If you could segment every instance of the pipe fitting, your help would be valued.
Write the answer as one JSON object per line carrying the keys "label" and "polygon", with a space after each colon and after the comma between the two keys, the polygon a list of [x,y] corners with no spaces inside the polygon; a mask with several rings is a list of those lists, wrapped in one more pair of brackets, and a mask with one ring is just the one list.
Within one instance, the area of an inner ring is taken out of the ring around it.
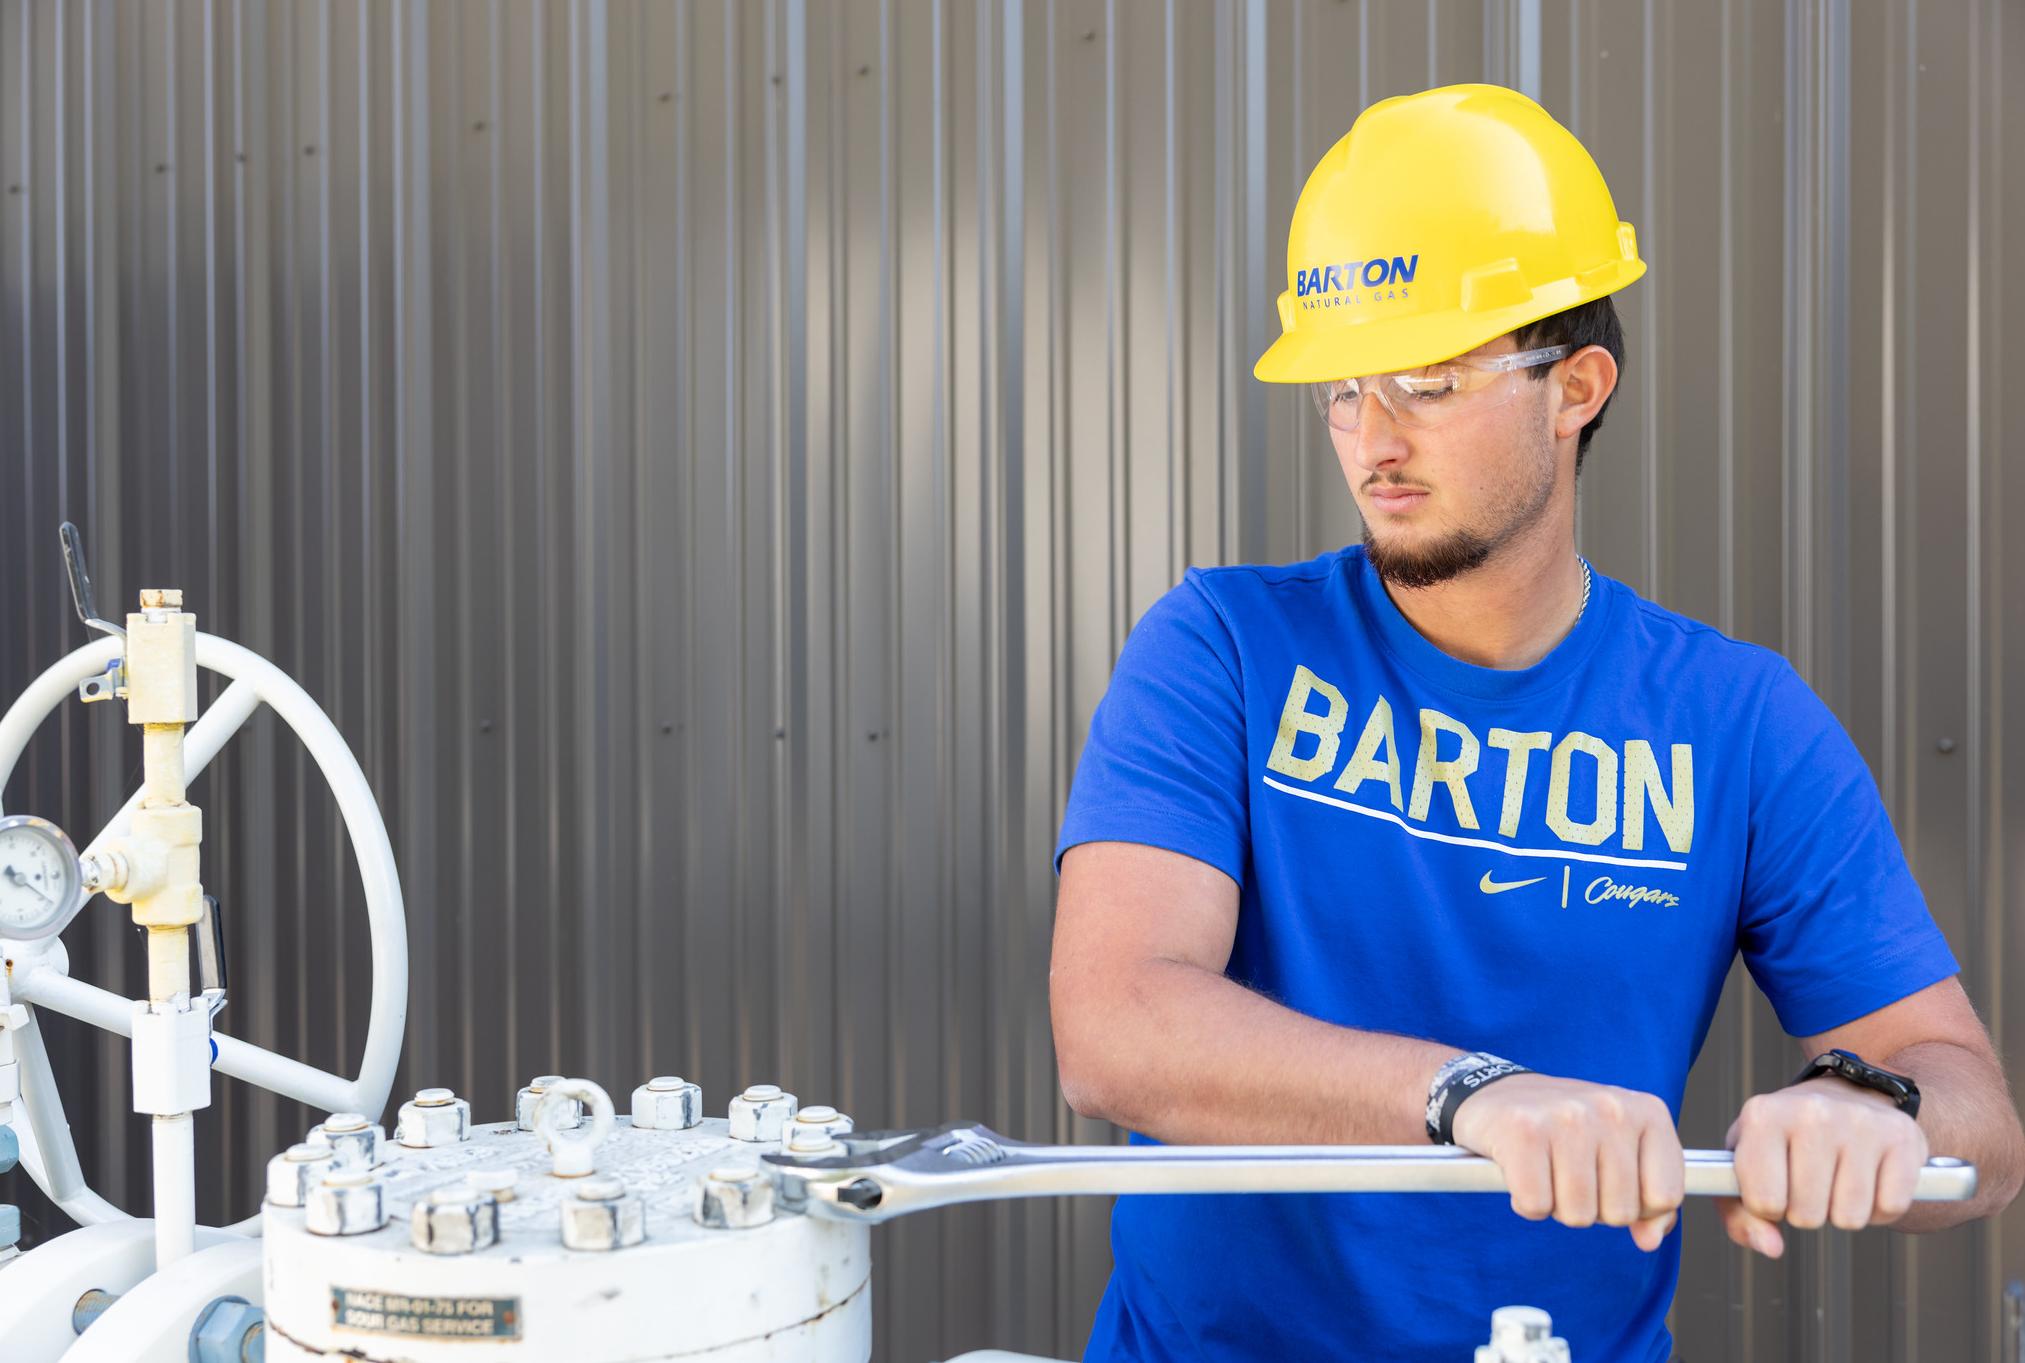
{"label": "pipe fitting", "polygon": [[436,1255],[463,1254],[490,1247],[498,1241],[498,1202],[493,1196],[467,1185],[439,1186],[427,1198],[414,1203],[410,1219],[411,1243],[417,1250]]}
{"label": "pipe fitting", "polygon": [[748,1142],[772,1142],[780,1140],[787,1122],[796,1115],[798,1104],[796,1097],[771,1084],[757,1084],[748,1087],[742,1094],[732,1099],[729,1106],[729,1134],[733,1139]]}
{"label": "pipe fitting", "polygon": [[[535,1131],[535,1110],[550,1086],[564,1082],[564,1075],[545,1075],[536,1077],[517,1092],[515,1103],[516,1126],[520,1131]],[[573,1129],[582,1123],[582,1104],[574,1099],[568,1099],[558,1111],[555,1122],[558,1129]]]}
{"label": "pipe fitting", "polygon": [[561,1205],[561,1239],[568,1249],[584,1251],[606,1251],[639,1244],[644,1240],[644,1208],[639,1198],[627,1192],[619,1179],[591,1177],[578,1186],[573,1197],[566,1198]]}
{"label": "pipe fitting", "polygon": [[446,1088],[427,1088],[417,1092],[414,1098],[399,1109],[397,1129],[399,1144],[411,1148],[431,1148],[456,1144],[469,1139],[471,1123],[470,1104]]}
{"label": "pipe fitting", "polygon": [[769,1178],[758,1170],[740,1167],[729,1167],[712,1170],[698,1186],[694,1217],[699,1225],[712,1229],[746,1229],[769,1223],[774,1217],[773,1184]]}
{"label": "pipe fitting", "polygon": [[336,1154],[329,1146],[297,1143],[270,1160],[267,1166],[267,1201],[276,1207],[304,1208],[311,1190],[321,1184],[325,1175],[336,1166]]}

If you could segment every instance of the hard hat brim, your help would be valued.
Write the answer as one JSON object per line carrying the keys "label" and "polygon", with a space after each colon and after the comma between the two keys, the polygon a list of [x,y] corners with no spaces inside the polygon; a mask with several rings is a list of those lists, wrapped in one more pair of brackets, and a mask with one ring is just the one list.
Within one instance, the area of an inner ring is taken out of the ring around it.
{"label": "hard hat brim", "polygon": [[1418,317],[1375,318],[1363,323],[1295,329],[1284,333],[1270,345],[1254,366],[1253,375],[1262,382],[1285,384],[1317,383],[1413,368],[1461,355],[1527,324],[1622,289],[1645,274],[1644,262],[1633,259],[1621,261],[1606,276],[1556,280],[1535,290],[1527,301],[1500,309],[1477,312],[1449,311]]}

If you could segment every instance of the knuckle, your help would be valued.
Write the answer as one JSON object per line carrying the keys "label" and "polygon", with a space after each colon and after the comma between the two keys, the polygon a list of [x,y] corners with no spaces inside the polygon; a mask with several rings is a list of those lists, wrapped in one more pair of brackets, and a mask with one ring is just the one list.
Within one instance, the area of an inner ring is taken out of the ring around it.
{"label": "knuckle", "polygon": [[1802,1229],[1819,1229],[1824,1225],[1826,1218],[1821,1210],[1813,1208],[1788,1208],[1785,1219],[1791,1226]]}
{"label": "knuckle", "polygon": [[1855,1231],[1863,1229],[1869,1224],[1870,1219],[1866,1211],[1837,1209],[1831,1216],[1830,1221],[1835,1228],[1846,1231]]}

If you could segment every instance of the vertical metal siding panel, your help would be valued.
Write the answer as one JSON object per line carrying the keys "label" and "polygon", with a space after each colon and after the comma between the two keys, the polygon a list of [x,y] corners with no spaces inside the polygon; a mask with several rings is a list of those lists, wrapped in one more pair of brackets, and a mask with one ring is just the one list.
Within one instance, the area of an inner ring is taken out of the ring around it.
{"label": "vertical metal siding panel", "polygon": [[[2025,300],[2000,251],[2025,169],[2005,126],[2022,26],[1907,2],[1866,27],[1817,2],[1676,8],[1385,6],[860,5],[856,11],[503,1],[456,13],[337,4],[15,4],[0,9],[20,92],[0,101],[0,255],[4,469],[21,480],[11,608],[29,647],[0,660],[0,697],[73,644],[47,522],[81,509],[102,582],[121,599],[158,574],[195,589],[208,625],[270,653],[332,711],[387,801],[411,895],[418,984],[407,1075],[467,1085],[488,1117],[536,1069],[580,1069],[622,1089],[673,1056],[713,1091],[775,1076],[881,1124],[973,1111],[1021,1136],[1110,1137],[1059,1106],[1044,1006],[1053,834],[1081,740],[1126,628],[1187,562],[1299,557],[1351,538],[1355,513],[1300,402],[1248,379],[1271,327],[1286,216],[1309,167],[1365,102],[1438,77],[1519,79],[1590,141],[1638,221],[1655,273],[1626,301],[1633,369],[1585,481],[1584,534],[1598,565],[1802,662],[1875,762],[1909,850],[2000,1040],[2025,1047],[1999,984],[2021,951],[2002,929],[2019,816],[2001,797],[2019,742],[2005,703],[2025,629],[2001,552],[2022,480],[2003,480],[2004,400],[2020,388],[2001,319]],[[1800,1236],[1784,1265],[1736,1254],[1702,1205],[1690,1209],[1679,1340],[1684,1357],[1986,1356],[2020,1217],[1938,1238]],[[356,883],[331,806],[293,741],[261,719],[220,760],[206,878],[232,901],[240,976],[236,1026],[328,1065],[355,1062],[366,978]],[[938,1356],[987,1342],[1073,1353],[1107,1267],[1104,1205],[1032,1203],[881,1232],[880,1356]],[[95,827],[125,792],[131,736],[73,710],[32,753],[8,800]],[[1747,1093],[1784,1082],[1790,1044],[1739,971],[1692,1082],[1684,1123],[1705,1144]],[[146,1150],[127,1134],[124,1045],[52,1023],[69,1041],[73,1120],[114,1198],[139,1203]],[[244,1211],[259,1161],[309,1114],[231,1087],[211,1120],[243,1168],[204,1193]],[[108,914],[72,942],[83,974],[116,988],[137,986],[120,921]],[[657,960],[682,978],[679,1003],[652,987]]]}

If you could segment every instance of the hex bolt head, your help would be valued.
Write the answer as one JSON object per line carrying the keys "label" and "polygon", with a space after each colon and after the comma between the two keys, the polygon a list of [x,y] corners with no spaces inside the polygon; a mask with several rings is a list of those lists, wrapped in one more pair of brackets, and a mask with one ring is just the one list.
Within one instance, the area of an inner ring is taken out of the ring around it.
{"label": "hex bolt head", "polygon": [[369,1170],[338,1167],[330,1171],[319,1185],[309,1192],[305,1208],[305,1226],[310,1233],[326,1236],[342,1236],[369,1233],[381,1229],[386,1220],[382,1185]]}
{"label": "hex bolt head", "polygon": [[417,1249],[430,1254],[449,1255],[470,1253],[497,1244],[499,1233],[498,1202],[491,1194],[465,1184],[440,1187],[412,1206],[410,1220],[411,1244]]}
{"label": "hex bolt head", "polygon": [[469,1102],[455,1097],[450,1089],[428,1088],[419,1091],[413,1100],[403,1104],[399,1111],[397,1129],[399,1144],[412,1148],[432,1148],[456,1144],[469,1139],[471,1123]]}
{"label": "hex bolt head", "polygon": [[627,1193],[619,1179],[592,1177],[583,1180],[561,1204],[561,1238],[566,1248],[581,1251],[607,1251],[639,1244],[644,1240],[644,1205],[637,1196]]}
{"label": "hex bolt head", "polygon": [[732,1139],[749,1142],[774,1142],[780,1140],[786,1125],[796,1114],[798,1106],[797,1098],[770,1083],[749,1086],[744,1093],[732,1099],[729,1106],[729,1133]]}
{"label": "hex bolt head", "polygon": [[713,1169],[698,1186],[694,1216],[699,1225],[712,1229],[746,1229],[769,1223],[774,1217],[774,1187],[770,1178],[758,1170],[741,1167]]}
{"label": "hex bolt head", "polygon": [[326,1146],[331,1149],[341,1167],[369,1169],[378,1165],[385,1136],[383,1128],[378,1123],[369,1123],[362,1115],[355,1113],[333,1113],[322,1123],[310,1129],[306,1137],[306,1143]]}
{"label": "hex bolt head", "polygon": [[[565,1077],[560,1075],[543,1075],[535,1078],[517,1092],[515,1104],[516,1125],[519,1130],[534,1131],[534,1116],[536,1107],[549,1085],[561,1083]],[[556,1123],[557,1129],[576,1129],[582,1122],[582,1106],[580,1101],[573,1098],[567,1100]]]}
{"label": "hex bolt head", "polygon": [[267,1201],[277,1207],[303,1208],[311,1190],[320,1184],[327,1173],[335,1166],[336,1157],[331,1147],[306,1143],[296,1144],[270,1160],[267,1167]]}
{"label": "hex bolt head", "polygon": [[854,1131],[854,1123],[850,1117],[827,1105],[812,1105],[799,1109],[786,1128],[782,1138],[784,1148],[791,1148],[807,1132],[818,1132],[826,1137],[835,1137]]}
{"label": "hex bolt head", "polygon": [[263,1309],[235,1296],[214,1299],[199,1313],[190,1331],[188,1356],[192,1363],[241,1363],[245,1359],[262,1357],[265,1327]]}
{"label": "hex bolt head", "polygon": [[637,1129],[660,1130],[682,1130],[696,1127],[703,1119],[701,1088],[676,1076],[659,1076],[633,1091],[631,1125]]}

